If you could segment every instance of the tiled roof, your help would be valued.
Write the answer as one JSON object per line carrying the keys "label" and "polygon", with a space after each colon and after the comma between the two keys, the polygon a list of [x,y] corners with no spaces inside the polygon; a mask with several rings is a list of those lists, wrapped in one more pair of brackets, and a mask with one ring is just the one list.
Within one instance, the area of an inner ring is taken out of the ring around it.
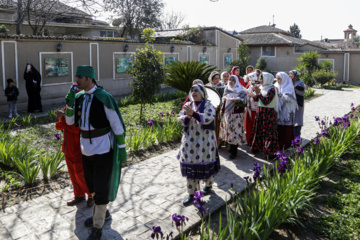
{"label": "tiled roof", "polygon": [[263,25],[264,26],[259,26],[254,28],[248,29],[239,33],[242,35],[245,34],[250,34],[267,33],[281,33],[287,35],[292,36],[291,33],[288,32],[284,30],[271,26]]}
{"label": "tiled roof", "polygon": [[241,34],[240,37],[244,39],[245,43],[248,45],[285,45],[292,46],[296,45],[301,46],[306,45],[310,45],[321,48],[326,49],[330,48],[331,47],[321,43],[317,43],[302,39],[296,38],[292,36],[276,33],[258,33],[254,34]]}
{"label": "tiled roof", "polygon": [[[54,4],[54,5],[49,3],[48,5],[45,5],[45,8],[51,6],[51,12],[57,15],[72,15],[79,16],[79,15],[83,17],[85,16],[87,17],[91,17],[91,15],[87,13],[76,8],[71,7],[59,1],[55,1]],[[12,1],[8,3],[3,3],[1,0],[0,4],[0,8],[6,9],[9,10],[16,10],[17,8],[17,3],[13,1]],[[49,1],[49,2],[54,0],[46,0]]]}

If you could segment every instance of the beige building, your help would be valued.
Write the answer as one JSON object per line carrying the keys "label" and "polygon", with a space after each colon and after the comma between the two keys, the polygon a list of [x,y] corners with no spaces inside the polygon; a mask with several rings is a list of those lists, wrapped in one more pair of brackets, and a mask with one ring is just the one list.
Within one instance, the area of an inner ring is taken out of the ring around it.
{"label": "beige building", "polygon": [[[98,83],[111,93],[115,95],[129,94],[132,88],[127,84],[132,81],[132,77],[125,72],[126,64],[132,61],[132,55],[138,47],[143,45],[143,43],[133,40],[112,39],[108,38],[101,39],[94,37],[87,37],[65,36],[60,37],[52,36],[26,36],[8,35],[0,34],[0,40],[1,46],[0,51],[1,55],[0,64],[1,68],[0,75],[2,78],[2,87],[5,88],[7,78],[13,78],[20,91],[19,102],[26,102],[27,98],[23,76],[25,68],[27,62],[30,62],[38,69],[42,76],[42,88],[41,95],[43,99],[63,98],[74,81],[74,73],[76,66],[87,64],[93,66],[96,70]],[[226,69],[229,61],[238,58],[237,53],[237,47],[240,43],[241,39],[232,35],[217,28],[208,28],[203,33],[208,40],[206,44],[196,44],[189,42],[180,42],[158,41],[154,43],[154,47],[164,53],[165,57],[164,62],[179,61],[198,61],[217,66],[220,69]],[[0,98],[0,105],[6,104],[6,98]]]}

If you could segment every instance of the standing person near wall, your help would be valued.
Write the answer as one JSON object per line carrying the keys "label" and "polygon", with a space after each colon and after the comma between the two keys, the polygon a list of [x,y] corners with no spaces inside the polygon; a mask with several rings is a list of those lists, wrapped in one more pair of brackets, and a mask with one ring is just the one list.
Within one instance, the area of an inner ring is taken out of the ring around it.
{"label": "standing person near wall", "polygon": [[8,80],[7,78],[7,86],[5,90],[5,95],[7,98],[7,100],[9,108],[9,116],[8,116],[11,120],[12,116],[12,111],[16,117],[19,117],[19,115],[17,112],[16,101],[17,103],[17,98],[19,94],[18,88],[14,85],[14,83],[13,79],[9,78]]}
{"label": "standing person near wall", "polygon": [[251,151],[255,153],[258,152],[265,152],[265,157],[271,159],[275,158],[274,153],[279,150],[277,123],[278,101],[277,91],[273,84],[274,77],[271,73],[263,72],[260,76],[260,81],[261,87],[254,87],[256,95],[254,96],[255,100],[258,100],[258,109],[256,115],[255,124],[253,130],[253,140],[251,148]]}
{"label": "standing person near wall", "polygon": [[288,73],[293,83],[295,91],[298,107],[296,111],[295,110],[294,130],[295,138],[300,136],[301,134],[301,129],[303,125],[304,106],[304,102],[305,86],[304,82],[298,78],[298,73],[296,70],[292,70]]}
{"label": "standing person near wall", "polygon": [[28,106],[27,111],[32,114],[35,110],[39,110],[39,112],[42,112],[41,95],[40,97],[41,85],[41,75],[38,71],[31,63],[27,63],[24,73],[24,79],[26,82],[26,89],[28,97]]}
{"label": "standing person near wall", "polygon": [[62,147],[62,151],[65,155],[66,164],[68,169],[68,171],[73,187],[74,195],[74,199],[67,202],[67,206],[73,206],[80,202],[85,201],[85,194],[89,195],[88,196],[87,203],[87,207],[91,207],[94,203],[91,193],[89,191],[85,181],[83,168],[82,163],[82,155],[80,145],[80,131],[79,127],[75,127],[75,124],[71,125],[67,125],[64,114],[66,107],[62,110],[56,110],[55,115],[58,119],[56,123],[56,129],[64,131],[64,135]]}
{"label": "standing person near wall", "polygon": [[279,148],[285,150],[291,146],[291,142],[294,138],[294,122],[295,112],[297,108],[297,104],[295,92],[294,87],[292,81],[288,75],[284,72],[280,72],[276,74],[277,81],[278,82],[274,84],[278,91],[279,102],[278,121],[277,119],[278,126]]}
{"label": "standing person near wall", "polygon": [[239,84],[237,76],[233,75],[230,78],[229,82],[224,91],[223,104],[221,112],[222,117],[221,121],[220,130],[220,138],[225,142],[229,143],[230,147],[230,154],[229,159],[234,159],[237,155],[237,147],[246,143],[246,137],[244,127],[244,117],[245,107],[248,99],[246,90]]}
{"label": "standing person near wall", "polygon": [[189,205],[193,202],[194,196],[194,192],[200,191],[199,181],[204,180],[206,184],[203,190],[204,195],[211,193],[212,185],[214,182],[214,177],[218,172],[220,168],[220,162],[215,135],[215,120],[216,114],[214,106],[208,101],[207,93],[204,86],[197,84],[192,86],[190,93],[192,96],[193,101],[186,103],[178,116],[178,121],[184,126],[180,149],[176,159],[179,159],[182,176],[187,178],[187,190],[189,195],[183,203],[185,207]]}
{"label": "standing person near wall", "polygon": [[127,156],[125,148],[125,125],[118,107],[114,98],[95,82],[95,70],[90,66],[84,66],[76,67],[76,80],[78,87],[84,90],[76,94],[71,90],[66,96],[67,107],[65,112],[66,123],[80,128],[80,140],[85,180],[90,192],[94,196],[95,206],[93,212],[93,217],[88,218],[85,222],[86,227],[92,226],[91,232],[88,240],[97,240],[101,239],[103,225],[106,219],[110,219],[110,214],[107,210],[107,204],[111,201],[115,200],[120,180],[121,168],[122,163],[126,161]]}

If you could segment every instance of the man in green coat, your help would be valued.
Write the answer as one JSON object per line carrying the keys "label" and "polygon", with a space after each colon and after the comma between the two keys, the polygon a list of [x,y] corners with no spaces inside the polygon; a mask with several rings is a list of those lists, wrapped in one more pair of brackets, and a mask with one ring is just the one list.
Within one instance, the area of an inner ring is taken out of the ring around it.
{"label": "man in green coat", "polygon": [[110,220],[111,216],[107,208],[108,203],[116,198],[118,188],[120,180],[121,168],[122,163],[126,161],[127,154],[125,148],[125,125],[117,104],[112,95],[105,91],[102,87],[98,86],[95,80],[96,76],[95,70],[90,66],[77,66],[75,79],[79,87],[84,90],[75,95],[75,92],[70,90],[65,98],[67,104],[67,108],[65,112],[66,123],[69,125],[75,124],[76,127],[80,127],[80,141],[85,180],[90,192],[94,196],[95,206],[93,212],[93,216],[85,221],[85,227],[92,227],[88,240],[96,240],[101,239],[102,233],[102,228],[105,220]]}

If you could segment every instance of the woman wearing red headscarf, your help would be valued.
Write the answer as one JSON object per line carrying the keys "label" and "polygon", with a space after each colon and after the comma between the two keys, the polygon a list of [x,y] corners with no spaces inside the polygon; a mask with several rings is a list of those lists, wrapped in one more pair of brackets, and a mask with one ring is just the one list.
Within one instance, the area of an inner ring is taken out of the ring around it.
{"label": "woman wearing red headscarf", "polygon": [[243,87],[247,87],[245,86],[247,85],[244,80],[240,75],[240,67],[238,66],[233,66],[232,71],[231,69],[230,75],[234,75],[238,77],[239,81],[239,82]]}

